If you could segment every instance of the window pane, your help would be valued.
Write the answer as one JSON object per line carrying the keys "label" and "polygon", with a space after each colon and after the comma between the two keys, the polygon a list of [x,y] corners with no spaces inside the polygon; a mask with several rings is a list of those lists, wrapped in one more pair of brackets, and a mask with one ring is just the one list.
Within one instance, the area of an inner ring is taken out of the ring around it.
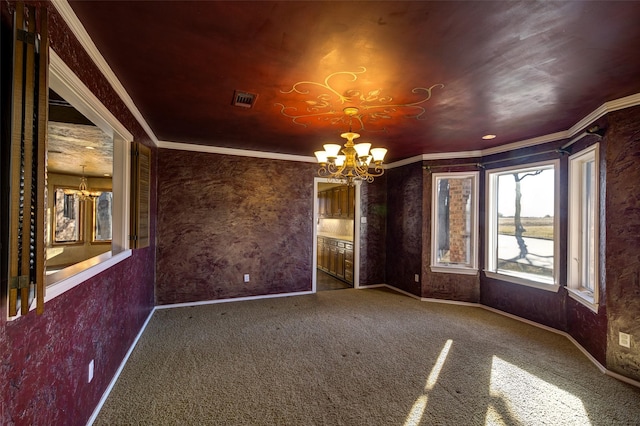
{"label": "window pane", "polygon": [[94,218],[95,222],[94,229],[94,241],[110,241],[112,237],[112,192],[108,192],[104,191],[94,201]]}
{"label": "window pane", "polygon": [[472,228],[471,214],[472,190],[473,182],[471,177],[464,178],[445,178],[437,179],[437,244],[436,263],[469,265],[471,261],[471,234]]}
{"label": "window pane", "polygon": [[80,226],[79,222],[80,218],[80,206],[79,199],[74,195],[73,191],[67,190],[60,188],[55,188],[55,235],[54,242],[61,243],[78,242],[80,239]]}
{"label": "window pane", "polygon": [[595,273],[596,245],[595,243],[596,239],[595,230],[596,226],[595,219],[595,197],[594,190],[596,187],[594,168],[594,160],[583,163],[584,189],[584,196],[582,210],[582,226],[581,233],[582,237],[581,246],[583,250],[583,258],[581,275],[584,288],[593,292],[596,280]]}
{"label": "window pane", "polygon": [[567,287],[571,290],[568,295],[596,312],[598,311],[599,262],[598,258],[599,234],[599,184],[598,153],[599,145],[595,144],[569,157],[568,226]]}
{"label": "window pane", "polygon": [[497,271],[537,279],[544,278],[553,279],[554,273],[554,169],[552,165],[544,167],[524,170],[516,170],[497,176],[497,213],[498,217],[497,238]]}

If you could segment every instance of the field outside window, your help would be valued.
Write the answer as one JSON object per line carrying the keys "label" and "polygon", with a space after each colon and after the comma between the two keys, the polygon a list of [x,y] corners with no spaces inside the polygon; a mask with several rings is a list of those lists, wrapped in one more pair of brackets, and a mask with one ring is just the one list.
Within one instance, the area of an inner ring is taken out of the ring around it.
{"label": "field outside window", "polygon": [[487,270],[494,273],[545,284],[553,284],[557,282],[556,276],[557,230],[555,218],[557,205],[556,176],[557,166],[553,163],[544,163],[523,168],[502,169],[488,172],[489,194],[489,212],[488,259]]}

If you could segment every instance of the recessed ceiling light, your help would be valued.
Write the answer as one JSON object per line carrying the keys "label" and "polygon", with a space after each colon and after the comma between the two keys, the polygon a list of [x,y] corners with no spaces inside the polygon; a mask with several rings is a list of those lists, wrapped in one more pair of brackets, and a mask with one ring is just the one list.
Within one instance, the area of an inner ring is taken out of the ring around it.
{"label": "recessed ceiling light", "polygon": [[91,150],[95,150],[95,148],[91,146],[87,146],[84,148]]}
{"label": "recessed ceiling light", "polygon": [[108,177],[111,175],[108,173],[104,173],[103,176]]}
{"label": "recessed ceiling light", "polygon": [[496,135],[492,134],[489,134],[482,136],[482,139],[486,140],[490,140],[496,138]]}

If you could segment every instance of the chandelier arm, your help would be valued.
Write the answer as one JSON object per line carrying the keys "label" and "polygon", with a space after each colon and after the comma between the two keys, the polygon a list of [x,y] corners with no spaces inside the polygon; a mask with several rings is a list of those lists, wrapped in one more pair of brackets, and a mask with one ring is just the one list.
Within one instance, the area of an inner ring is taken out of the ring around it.
{"label": "chandelier arm", "polygon": [[[371,164],[373,155],[368,153],[371,143],[354,144],[354,140],[361,136],[357,133],[352,132],[352,122],[354,116],[359,119],[357,115],[358,109],[354,107],[346,107],[344,110],[349,118],[349,132],[342,133],[341,137],[347,140],[342,149],[338,151],[339,144],[324,144],[325,151],[318,151],[315,153],[320,163],[320,168],[317,172],[319,176],[344,182],[352,186],[355,181],[360,181],[373,182],[374,178],[382,175],[384,172],[381,159],[377,160]],[[382,152],[382,158],[387,149],[376,148],[378,156]],[[375,166],[373,171],[370,171],[370,166]],[[339,151],[343,155],[338,155]]]}

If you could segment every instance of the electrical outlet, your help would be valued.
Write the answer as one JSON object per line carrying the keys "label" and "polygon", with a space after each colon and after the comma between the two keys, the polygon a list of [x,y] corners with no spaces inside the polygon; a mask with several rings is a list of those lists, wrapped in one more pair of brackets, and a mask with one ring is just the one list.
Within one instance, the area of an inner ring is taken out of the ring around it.
{"label": "electrical outlet", "polygon": [[366,224],[367,222],[367,217],[365,216],[361,216],[361,224]]}
{"label": "electrical outlet", "polygon": [[419,274],[415,274],[414,276],[414,280],[415,282],[419,282]]}
{"label": "electrical outlet", "polygon": [[250,274],[244,274],[244,282],[246,283],[250,282]]}
{"label": "electrical outlet", "polygon": [[631,338],[631,337],[629,334],[620,332],[619,335],[619,345],[624,346],[622,347],[630,348]]}
{"label": "electrical outlet", "polygon": [[94,375],[94,360],[92,359],[89,364],[88,367],[88,382],[89,384],[92,380]]}

